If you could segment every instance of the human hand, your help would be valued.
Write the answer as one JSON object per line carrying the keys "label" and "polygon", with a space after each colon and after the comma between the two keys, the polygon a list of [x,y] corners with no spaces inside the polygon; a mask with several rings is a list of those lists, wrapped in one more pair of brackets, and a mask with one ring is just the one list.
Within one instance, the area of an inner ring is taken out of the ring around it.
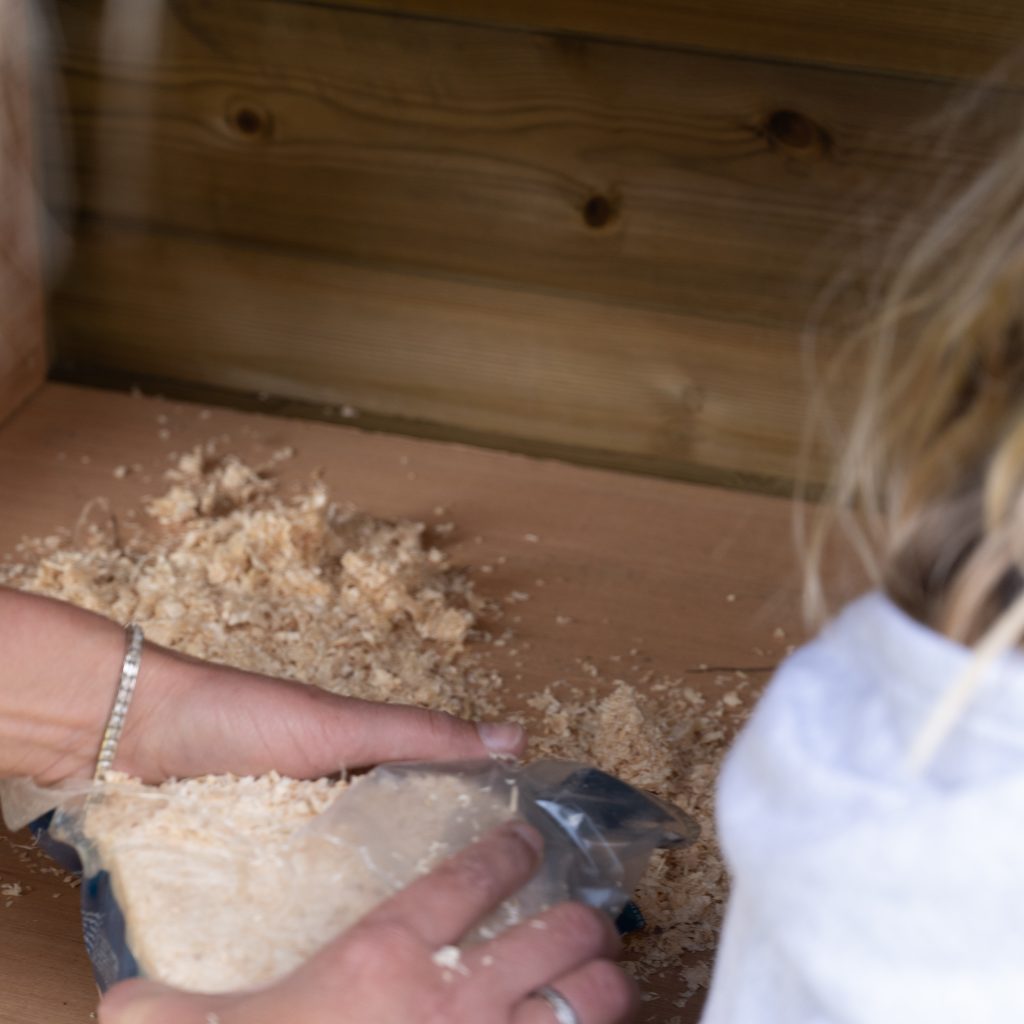
{"label": "human hand", "polygon": [[613,961],[619,941],[608,919],[581,904],[562,903],[536,918],[464,951],[455,966],[445,966],[436,951],[455,945],[486,914],[523,885],[537,868],[541,837],[523,822],[502,826],[393,897],[283,980],[258,991],[215,996],[183,993],[152,982],[131,980],[113,988],[98,1008],[101,1024],[344,1024],[555,1024],[554,1012],[545,1001],[530,994],[542,986],[551,985],[569,1001],[581,1024],[620,1024],[632,1018],[637,1005],[636,987]]}
{"label": "human hand", "polygon": [[273,770],[295,778],[314,777],[395,760],[473,759],[495,754],[522,754],[526,736],[519,725],[470,722],[436,711],[404,705],[377,703],[339,696],[314,687],[193,660],[150,644],[144,650],[140,675],[115,767],[150,781],[208,773],[260,774]]}
{"label": "human hand", "polygon": [[[143,653],[139,679],[113,767],[150,782],[209,773],[262,774],[272,769],[296,778],[314,777],[391,760],[477,759],[492,753],[519,755],[525,747],[525,735],[519,725],[477,724],[425,709],[344,698],[313,687],[205,663],[147,643]],[[111,621],[64,603],[0,588],[0,654],[5,662],[0,678],[0,776],[26,775],[45,785],[91,775],[104,726],[110,711],[125,650],[124,630]]]}

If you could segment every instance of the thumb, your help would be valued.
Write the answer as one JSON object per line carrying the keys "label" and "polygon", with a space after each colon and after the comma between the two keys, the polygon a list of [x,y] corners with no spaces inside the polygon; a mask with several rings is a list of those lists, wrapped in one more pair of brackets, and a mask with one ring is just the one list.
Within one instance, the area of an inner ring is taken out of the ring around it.
{"label": "thumb", "polygon": [[219,1021],[218,1009],[226,1003],[225,997],[188,994],[153,982],[142,980],[130,980],[114,986],[103,999],[98,1008],[98,1024],[206,1024],[211,1021]]}

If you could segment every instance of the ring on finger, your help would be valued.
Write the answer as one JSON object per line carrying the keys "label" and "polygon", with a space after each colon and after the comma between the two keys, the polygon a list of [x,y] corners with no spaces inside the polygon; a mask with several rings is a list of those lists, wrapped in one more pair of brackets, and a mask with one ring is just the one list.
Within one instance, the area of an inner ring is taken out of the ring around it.
{"label": "ring on finger", "polygon": [[582,1024],[579,1016],[570,1002],[561,992],[550,986],[542,986],[534,991],[531,995],[544,1001],[549,1005],[554,1015],[557,1024]]}

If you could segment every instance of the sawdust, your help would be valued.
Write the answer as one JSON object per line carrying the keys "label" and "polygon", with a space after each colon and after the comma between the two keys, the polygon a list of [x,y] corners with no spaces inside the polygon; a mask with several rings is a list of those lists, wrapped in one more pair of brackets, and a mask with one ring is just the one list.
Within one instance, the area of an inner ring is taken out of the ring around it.
{"label": "sawdust", "polygon": [[[422,703],[474,718],[492,709],[501,679],[463,657],[473,622],[484,610],[465,574],[453,570],[440,550],[425,544],[423,524],[383,521],[329,501],[324,485],[316,483],[293,499],[280,496],[265,466],[255,470],[231,456],[219,458],[206,448],[181,457],[165,494],[146,503],[149,522],[115,521],[104,502],[89,503],[74,532],[23,542],[19,563],[0,567],[0,583],[61,598],[120,621],[141,623],[148,639],[192,655],[259,672],[288,677],[358,697]],[[291,455],[284,449],[272,463]]]}
{"label": "sawdust", "polygon": [[[364,698],[419,703],[478,719],[520,718],[532,733],[531,753],[588,761],[681,806],[701,823],[701,841],[686,850],[657,854],[637,896],[649,926],[626,943],[632,970],[645,987],[672,991],[680,1008],[707,983],[728,884],[715,842],[712,805],[714,780],[728,743],[753,701],[743,673],[721,673],[699,693],[680,678],[644,671],[627,681],[625,663],[641,654],[635,648],[603,665],[581,660],[578,680],[559,680],[529,699],[525,713],[510,714],[499,673],[486,665],[490,650],[516,646],[512,630],[496,631],[502,605],[516,605],[530,596],[517,589],[492,606],[479,599],[466,573],[452,567],[423,524],[380,520],[333,502],[319,481],[291,498],[283,495],[271,476],[275,464],[292,454],[284,449],[266,466],[254,468],[209,446],[187,453],[170,473],[168,491],[146,505],[147,517],[116,522],[102,503],[93,503],[70,534],[24,542],[17,562],[0,568],[0,583],[55,596],[123,621],[138,621],[150,639],[194,655]],[[560,615],[559,625],[570,626],[572,616]]]}
{"label": "sawdust", "polygon": [[745,716],[753,697],[749,681],[733,673],[718,673],[703,693],[687,686],[682,678],[659,677],[648,672],[642,687],[606,674],[591,661],[581,662],[582,682],[559,681],[528,700],[540,717],[530,748],[540,754],[592,762],[638,787],[650,790],[682,808],[698,822],[702,834],[695,845],[678,851],[656,851],[635,898],[647,921],[646,929],[627,938],[628,967],[644,989],[653,984],[675,992],[675,1005],[682,1007],[710,981],[712,955],[717,943],[728,886],[727,874],[714,837],[714,788],[723,755]]}
{"label": "sawdust", "polygon": [[[458,849],[511,814],[507,799],[451,775],[408,774],[398,783],[369,774],[353,781],[295,780],[272,774],[260,777],[210,776],[149,786],[115,773],[79,812],[59,812],[54,827],[57,836],[83,851],[88,874],[106,869],[124,919],[127,942],[145,977],[189,991],[224,992],[267,985],[290,972],[398,889],[425,874]],[[408,831],[402,857],[394,857],[393,836],[375,829],[367,807],[378,813],[382,807]],[[521,920],[525,911],[513,899],[505,902],[494,920],[509,923]],[[210,893],[218,893],[217,912],[211,912]],[[468,808],[453,818],[452,808]]]}

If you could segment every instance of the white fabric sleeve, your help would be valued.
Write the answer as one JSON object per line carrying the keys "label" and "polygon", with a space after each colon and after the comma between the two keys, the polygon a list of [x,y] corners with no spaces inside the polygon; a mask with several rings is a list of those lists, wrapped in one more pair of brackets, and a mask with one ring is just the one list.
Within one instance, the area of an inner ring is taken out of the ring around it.
{"label": "white fabric sleeve", "polygon": [[[734,884],[703,1024],[1005,1024],[1024,1019],[1024,673],[1015,661],[1004,673],[1022,714],[1004,701],[987,719],[984,706],[964,726],[933,775],[916,781],[902,770],[908,737],[931,706],[935,687],[955,674],[960,653],[938,648],[898,621],[894,626],[874,609],[867,634],[855,614],[799,653],[780,670],[728,758],[719,785],[718,820],[721,844]],[[928,667],[926,697],[913,706],[917,663]],[[890,645],[899,655],[886,661]]]}

